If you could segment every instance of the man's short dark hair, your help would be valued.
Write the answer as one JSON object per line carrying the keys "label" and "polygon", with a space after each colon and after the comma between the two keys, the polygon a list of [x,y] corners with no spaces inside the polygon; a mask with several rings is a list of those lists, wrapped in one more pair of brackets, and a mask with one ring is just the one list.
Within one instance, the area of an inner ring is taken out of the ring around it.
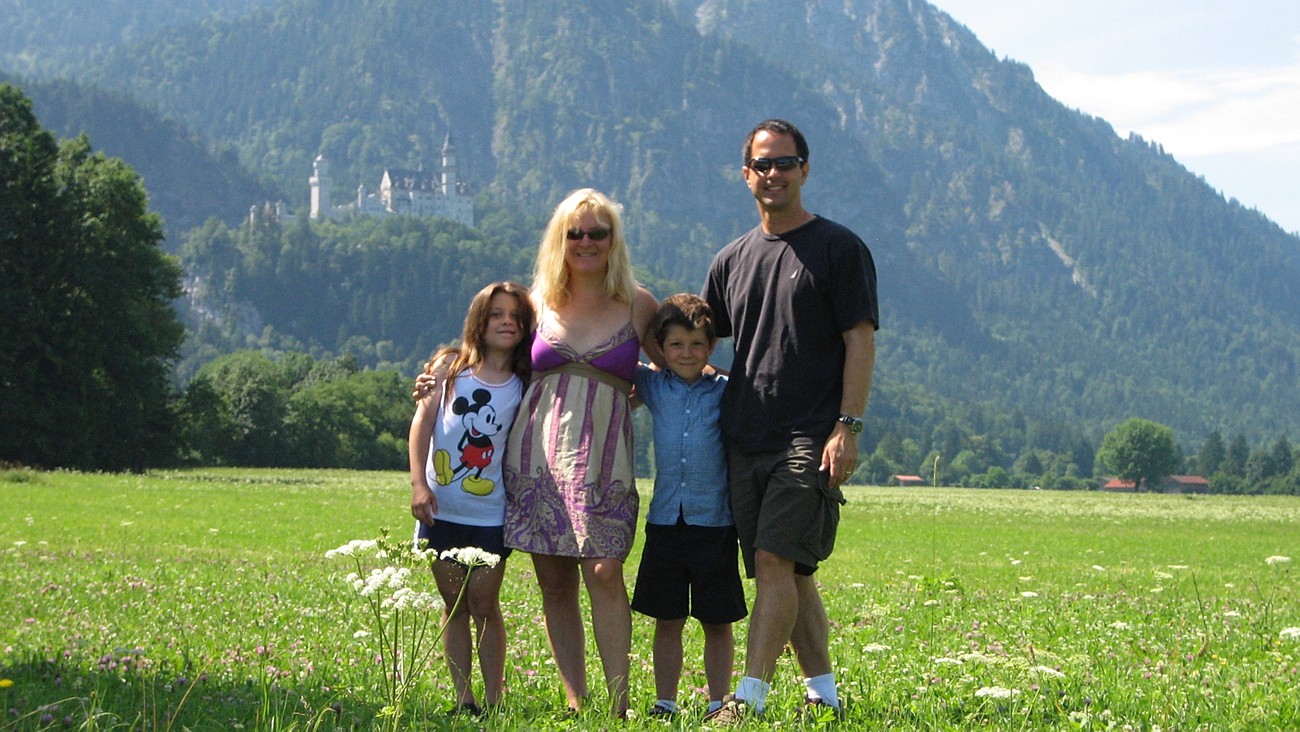
{"label": "man's short dark hair", "polygon": [[809,156],[809,150],[806,140],[801,132],[794,124],[785,120],[773,118],[761,122],[751,130],[744,142],[742,162],[747,166],[751,156],[753,139],[759,132],[764,131],[778,135],[787,135],[792,136],[796,145],[796,154],[808,162]]}
{"label": "man's short dark hair", "polygon": [[688,293],[680,293],[665,298],[656,313],[653,322],[653,332],[657,343],[662,347],[669,327],[673,325],[680,325],[689,331],[702,330],[711,344],[716,341],[716,332],[711,309],[703,299],[696,295]]}

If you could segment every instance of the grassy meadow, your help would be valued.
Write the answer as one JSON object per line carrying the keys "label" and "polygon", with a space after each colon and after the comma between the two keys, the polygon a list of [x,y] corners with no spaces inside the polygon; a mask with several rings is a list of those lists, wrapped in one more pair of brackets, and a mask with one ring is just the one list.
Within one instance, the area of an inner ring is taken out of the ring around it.
{"label": "grassy meadow", "polygon": [[[578,717],[568,717],[542,629],[540,603],[527,555],[510,557],[503,595],[509,638],[506,704],[486,718],[471,721],[444,717],[452,701],[441,657],[408,673],[419,681],[401,720],[389,716],[369,605],[344,578],[358,567],[325,552],[391,527],[395,538],[410,535],[406,474],[329,471],[193,470],[127,476],[10,471],[0,475],[0,730],[261,730],[698,728],[704,704],[701,633],[688,625],[682,716],[669,724],[638,717],[616,724],[600,711],[603,684],[589,632],[588,668],[594,703]],[[1300,498],[1118,494],[953,489],[850,487],[836,554],[818,574],[832,623],[832,652],[849,716],[840,729],[1300,729]],[[792,657],[782,659],[766,718],[752,728],[818,726],[796,714],[803,688]],[[653,703],[650,619],[634,618],[632,698],[634,714]],[[432,578],[416,572],[410,585],[432,593]],[[744,622],[737,625],[738,658],[743,658]],[[636,553],[627,564],[629,588],[635,579]]]}

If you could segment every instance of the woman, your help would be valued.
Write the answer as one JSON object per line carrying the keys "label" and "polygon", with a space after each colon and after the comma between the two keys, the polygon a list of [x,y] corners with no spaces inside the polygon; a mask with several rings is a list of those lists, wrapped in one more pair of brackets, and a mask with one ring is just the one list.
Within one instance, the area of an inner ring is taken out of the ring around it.
{"label": "woman", "polygon": [[641,347],[654,361],[662,361],[649,328],[658,303],[633,277],[618,204],[593,189],[581,189],[568,196],[556,209],[540,243],[531,295],[539,323],[532,347],[533,379],[525,394],[506,449],[506,546],[531,553],[542,596],[547,635],[571,710],[579,710],[587,694],[584,631],[578,596],[580,578],[590,597],[593,630],[614,714],[621,716],[627,712],[631,617],[622,566],[632,547],[638,512],[629,393]]}

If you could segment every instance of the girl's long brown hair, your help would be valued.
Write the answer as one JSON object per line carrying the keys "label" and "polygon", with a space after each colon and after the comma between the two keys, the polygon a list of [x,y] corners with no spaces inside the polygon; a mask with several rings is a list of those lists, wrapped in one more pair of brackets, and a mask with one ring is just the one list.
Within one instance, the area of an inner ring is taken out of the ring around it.
{"label": "girl's long brown hair", "polygon": [[509,281],[500,281],[485,286],[472,299],[467,311],[459,344],[444,346],[434,353],[424,367],[424,373],[431,374],[441,371],[446,382],[452,381],[465,371],[483,363],[486,349],[485,337],[489,321],[491,300],[498,293],[510,295],[517,301],[519,310],[519,325],[522,336],[512,353],[510,367],[526,384],[529,379],[531,370],[531,337],[536,325],[535,313],[527,288],[520,284]]}

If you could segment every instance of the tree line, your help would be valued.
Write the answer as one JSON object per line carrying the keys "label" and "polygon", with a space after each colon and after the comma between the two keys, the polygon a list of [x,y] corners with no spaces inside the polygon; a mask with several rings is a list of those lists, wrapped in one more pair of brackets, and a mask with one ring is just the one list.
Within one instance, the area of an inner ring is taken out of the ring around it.
{"label": "tree line", "polygon": [[[119,471],[178,464],[311,467],[400,468],[405,464],[410,382],[420,360],[457,333],[465,302],[481,283],[505,275],[524,280],[539,224],[516,212],[486,204],[478,231],[439,221],[400,219],[314,224],[303,218],[235,227],[213,221],[189,234],[177,259],[161,251],[162,228],[138,176],[122,162],[91,151],[85,137],[59,143],[37,123],[28,100],[15,88],[0,84],[0,277],[4,277],[0,347],[0,463]],[[864,457],[855,481],[887,485],[899,474],[918,474],[939,485],[1092,489],[1103,471],[1123,472],[1115,448],[1071,419],[1055,420],[942,398],[905,370],[879,380],[859,449]],[[1164,458],[1155,471],[1200,473],[1220,492],[1298,493],[1297,461],[1286,437],[1252,450],[1241,434],[1227,442],[1215,431],[1193,458],[1184,458],[1165,427],[1157,425]],[[175,309],[183,274],[192,296],[188,332]],[[647,440],[636,447],[640,475],[654,470]],[[678,291],[678,285],[638,273],[658,293]],[[643,414],[637,431],[648,436]]]}

